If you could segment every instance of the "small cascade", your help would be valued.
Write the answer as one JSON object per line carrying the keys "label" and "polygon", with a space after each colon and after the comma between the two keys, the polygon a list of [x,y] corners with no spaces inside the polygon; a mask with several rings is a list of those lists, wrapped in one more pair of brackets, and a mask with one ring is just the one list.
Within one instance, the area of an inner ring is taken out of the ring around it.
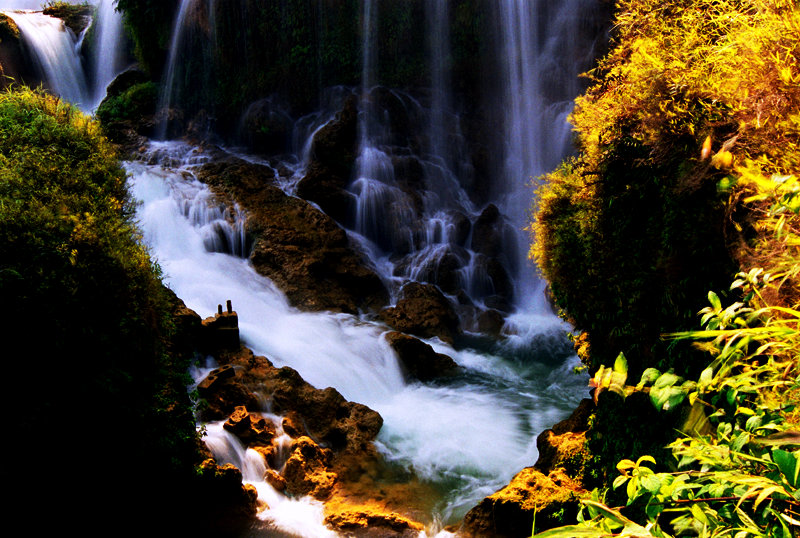
{"label": "small cascade", "polygon": [[94,66],[93,75],[92,108],[95,109],[106,95],[106,89],[123,68],[123,60],[121,52],[123,41],[123,25],[122,14],[115,10],[116,0],[99,0],[93,25],[95,29],[95,43],[93,56],[90,63]]}
{"label": "small cascade", "polygon": [[76,36],[66,28],[63,22],[59,19],[45,15],[40,12],[22,11],[5,11],[4,13],[13,19],[20,30],[23,47],[38,71],[49,90],[63,99],[84,109],[90,106],[92,100],[90,96],[76,41]]}

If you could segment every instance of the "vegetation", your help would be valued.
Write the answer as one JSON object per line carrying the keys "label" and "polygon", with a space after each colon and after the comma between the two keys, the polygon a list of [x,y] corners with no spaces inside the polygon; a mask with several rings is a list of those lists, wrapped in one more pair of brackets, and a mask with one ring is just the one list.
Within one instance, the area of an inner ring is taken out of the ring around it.
{"label": "vegetation", "polygon": [[43,6],[43,13],[55,17],[62,19],[67,27],[71,29],[75,35],[79,35],[88,25],[94,8],[87,1],[80,4],[74,4],[64,1],[51,1],[46,2]]}
{"label": "vegetation", "polygon": [[[23,514],[38,508],[43,483],[58,506],[47,507],[55,521],[85,513],[82,508],[91,504],[93,512],[88,525],[103,526],[105,517],[117,519],[120,506],[162,513],[168,508],[180,517],[180,497],[187,492],[197,458],[196,433],[185,378],[189,357],[171,351],[173,296],[161,284],[158,267],[152,263],[133,224],[133,205],[126,188],[126,176],[110,144],[100,135],[99,126],[70,105],[38,91],[23,89],[0,93],[0,304],[4,305],[3,324],[9,374],[0,398],[0,406],[14,425],[14,437],[23,441],[26,461],[52,463],[19,465],[22,447],[8,442],[3,444],[3,483],[16,494],[12,506]],[[69,494],[75,483],[83,483],[81,495]],[[148,488],[156,488],[146,496],[139,495]]]}
{"label": "vegetation", "polygon": [[[795,536],[800,530],[798,474],[798,344],[800,313],[798,231],[798,127],[800,120],[800,15],[792,1],[687,0],[665,3],[648,0],[622,0],[619,4],[612,50],[592,74],[594,84],[578,102],[573,116],[581,154],[548,177],[534,227],[538,238],[533,253],[551,283],[555,300],[580,329],[600,401],[616,398],[618,426],[599,407],[589,445],[603,466],[617,460],[617,478],[585,500],[580,524],[541,533],[541,537],[584,536]],[[646,394],[664,423],[676,426],[665,455],[625,441],[639,424],[625,420],[628,400]],[[705,295],[710,305],[700,310],[702,330],[687,331],[692,301]],[[738,276],[727,293],[699,292],[699,286],[718,291],[738,271]],[[689,342],[696,351],[712,353],[711,363],[690,352]],[[601,367],[622,351],[614,367]],[[635,329],[637,317],[646,329]],[[626,381],[641,378],[634,387]],[[665,291],[656,295],[648,287]]]}

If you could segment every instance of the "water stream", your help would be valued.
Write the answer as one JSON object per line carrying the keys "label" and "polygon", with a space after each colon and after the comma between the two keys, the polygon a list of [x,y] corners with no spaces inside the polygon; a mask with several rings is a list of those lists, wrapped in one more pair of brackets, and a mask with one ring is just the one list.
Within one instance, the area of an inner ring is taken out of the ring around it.
{"label": "water stream", "polygon": [[[379,412],[385,421],[377,442],[386,458],[413,469],[418,475],[446,490],[436,509],[435,519],[443,523],[454,523],[474,504],[506,483],[516,471],[536,460],[535,435],[568,413],[585,392],[586,380],[569,372],[576,362],[560,336],[565,328],[554,316],[541,316],[528,327],[532,330],[489,351],[465,348],[458,351],[437,340],[429,341],[437,351],[449,354],[467,373],[451,382],[436,386],[404,382],[396,357],[383,336],[389,328],[350,315],[301,312],[289,306],[285,297],[266,279],[256,274],[245,258],[213,251],[208,237],[230,221],[213,210],[214,203],[205,187],[191,177],[193,150],[176,142],[154,143],[161,152],[171,152],[173,162],[181,154],[182,170],[134,162],[127,165],[132,175],[134,195],[143,202],[138,213],[146,241],[163,270],[168,284],[190,307],[202,315],[211,315],[222,300],[231,299],[239,315],[242,340],[253,350],[270,358],[276,366],[290,365],[315,387],[333,386],[348,399],[364,403]],[[288,530],[282,510],[294,513],[302,507],[316,514],[319,506],[309,500],[283,501],[261,515]],[[222,461],[236,461],[242,457],[235,449],[217,450]],[[276,495],[267,484],[251,476],[262,495]]]}
{"label": "water stream", "polygon": [[[147,245],[162,268],[166,282],[188,306],[204,317],[215,313],[218,304],[230,299],[238,313],[243,343],[279,366],[291,366],[316,388],[335,387],[345,398],[368,405],[385,419],[376,444],[387,459],[408,468],[442,492],[431,515],[427,534],[436,534],[444,525],[457,522],[471,506],[507,483],[516,472],[536,461],[535,435],[567,415],[587,392],[585,377],[571,373],[577,361],[563,333],[569,328],[552,313],[544,300],[543,285],[525,256],[530,239],[525,230],[532,193],[527,182],[555,166],[569,151],[569,127],[565,120],[579,87],[575,81],[593,54],[581,36],[598,3],[594,0],[537,1],[531,0],[498,0],[494,5],[502,93],[494,97],[502,126],[503,153],[492,200],[499,209],[498,255],[513,289],[498,300],[502,281],[490,257],[472,244],[470,229],[488,208],[476,206],[464,186],[468,160],[451,94],[449,12],[446,0],[427,0],[425,25],[429,30],[430,93],[428,99],[378,85],[376,72],[378,0],[363,0],[363,72],[360,88],[337,88],[333,95],[359,94],[359,150],[350,191],[356,201],[351,236],[360,242],[396,296],[399,285],[412,279],[435,283],[453,298],[461,294],[478,309],[499,308],[506,312],[507,335],[494,343],[474,335],[457,349],[437,339],[427,340],[437,351],[451,356],[464,370],[460,376],[439,384],[408,383],[403,377],[396,356],[384,338],[388,327],[353,315],[302,312],[291,307],[283,294],[249,265],[241,212],[225,210],[193,175],[193,168],[208,157],[181,142],[152,142],[148,161],[127,162],[134,196],[142,202],[137,213]],[[0,2],[0,7],[18,22],[26,45],[38,59],[51,91],[87,109],[96,106],[103,89],[121,67],[116,52],[121,33],[109,0],[97,0],[101,59],[95,62],[94,85],[87,81],[74,39],[57,19],[12,9],[31,9],[30,2]],[[237,464],[270,508],[259,515],[273,527],[304,536],[334,536],[322,523],[322,506],[314,500],[285,498],[264,481],[265,463],[216,424],[207,424],[207,444],[221,461]],[[161,110],[171,105],[186,22],[193,6],[207,5],[213,33],[214,0],[181,0],[176,17],[161,97]],[[308,159],[311,136],[333,115],[334,106],[297,120],[295,153],[286,164],[293,172],[282,186],[290,194]],[[396,143],[386,118],[387,102],[426,130],[425,142],[414,155]],[[419,170],[413,194],[404,167]],[[457,267],[455,280],[440,279],[444,266]],[[211,365],[199,365],[194,373],[199,380]]]}

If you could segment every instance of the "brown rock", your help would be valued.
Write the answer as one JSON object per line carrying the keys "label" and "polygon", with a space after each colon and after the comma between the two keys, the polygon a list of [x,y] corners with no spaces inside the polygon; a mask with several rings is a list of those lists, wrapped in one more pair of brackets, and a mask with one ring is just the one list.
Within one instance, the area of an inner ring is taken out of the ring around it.
{"label": "brown rock", "polygon": [[243,348],[236,354],[222,354],[221,360],[242,369],[237,378],[247,385],[252,386],[268,396],[274,413],[286,415],[283,424],[285,433],[293,437],[306,434],[335,450],[359,453],[373,450],[371,443],[379,432],[383,422],[378,413],[361,404],[348,401],[334,388],[318,389],[305,382],[295,370],[288,367],[276,368],[264,357],[254,355],[249,349]]}
{"label": "brown rock", "polygon": [[349,536],[376,538],[416,537],[425,528],[422,524],[373,502],[366,502],[362,504],[354,504],[334,501],[326,504],[326,511],[325,523]]}
{"label": "brown rock", "polygon": [[254,487],[250,485],[243,485],[241,472],[231,464],[220,466],[212,459],[208,459],[199,466],[194,486],[196,498],[203,499],[203,506],[198,507],[198,516],[203,522],[203,531],[209,536],[224,536],[237,535],[254,523],[258,506],[257,501],[257,493]]}
{"label": "brown rock", "polygon": [[388,294],[378,275],[368,267],[365,261],[351,246],[344,230],[337,225],[333,219],[301,199],[288,196],[272,184],[275,172],[266,167],[231,158],[204,165],[198,172],[198,177],[211,185],[218,195],[237,201],[248,213],[247,230],[255,240],[250,258],[256,270],[269,278],[284,291],[293,305],[310,310],[328,310],[356,313],[362,310],[373,310],[387,303]]}
{"label": "brown rock", "polygon": [[449,356],[435,352],[431,346],[409,335],[394,331],[387,334],[386,339],[397,354],[405,371],[409,377],[422,381],[429,381],[443,376],[452,375],[457,370],[458,366]]}
{"label": "brown rock", "polygon": [[292,451],[284,466],[283,475],[286,485],[286,492],[298,496],[309,495],[320,500],[324,500],[330,497],[337,479],[337,474],[331,471],[332,453],[329,449],[322,448],[309,438],[304,436],[296,440],[292,446]]}
{"label": "brown rock", "polygon": [[497,537],[529,537],[531,532],[534,512],[536,512],[536,527],[538,531],[569,523],[575,520],[579,505],[579,498],[587,492],[561,469],[554,470],[546,475],[533,468],[525,468],[513,478],[509,485],[488,497],[466,514],[459,534],[468,537],[492,538]]}
{"label": "brown rock", "polygon": [[398,331],[426,338],[437,336],[443,340],[452,343],[459,332],[459,319],[453,307],[444,295],[434,285],[412,282],[405,285],[401,292],[401,297],[396,306],[385,309],[380,312],[380,319]]}
{"label": "brown rock", "polygon": [[318,204],[323,211],[345,226],[350,226],[354,213],[354,198],[346,189],[351,179],[357,148],[357,110],[355,96],[350,96],[345,102],[343,109],[328,123],[315,134],[311,150],[311,160],[305,176],[297,185],[297,195]]}
{"label": "brown rock", "polygon": [[201,408],[200,415],[203,420],[219,420],[227,417],[234,411],[237,406],[249,406],[253,408],[257,407],[258,403],[257,397],[241,383],[237,379],[235,369],[230,365],[226,365],[209,373],[207,377],[198,384],[198,395],[205,400],[205,405]]}
{"label": "brown rock", "polygon": [[273,423],[267,420],[259,414],[248,412],[246,406],[237,406],[234,412],[224,424],[223,427],[238,437],[242,442],[246,446],[256,445],[261,446],[270,446],[275,436],[276,429]]}

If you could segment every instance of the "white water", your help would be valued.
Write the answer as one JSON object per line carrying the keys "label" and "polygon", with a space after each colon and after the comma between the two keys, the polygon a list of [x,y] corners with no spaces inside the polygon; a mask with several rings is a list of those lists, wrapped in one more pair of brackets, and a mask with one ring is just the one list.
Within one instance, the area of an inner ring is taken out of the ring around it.
{"label": "white water", "polygon": [[96,109],[106,94],[106,88],[124,68],[122,56],[123,28],[122,14],[115,10],[116,0],[97,0],[97,10],[94,24],[96,29],[94,54],[92,60],[94,66],[93,79],[93,88],[92,109]]}
{"label": "white water", "polygon": [[[588,36],[582,28],[597,15],[598,0],[564,0],[557,2],[534,0],[503,0],[496,3],[498,26],[496,31],[503,45],[497,49],[497,61],[502,67],[504,92],[500,112],[504,113],[504,146],[501,199],[498,205],[520,231],[527,226],[534,185],[538,177],[554,169],[571,151],[571,127],[567,121],[574,99],[579,94],[578,75],[589,67],[594,55],[593,40],[597,36]],[[517,288],[525,294],[517,299],[521,310],[547,310],[543,293],[544,286],[526,258],[530,238],[527,233],[520,233],[517,247],[521,272],[517,278],[525,284]]]}
{"label": "white water", "polygon": [[[290,365],[315,387],[333,386],[348,399],[364,403],[379,412],[385,421],[377,442],[387,458],[414,469],[422,477],[450,488],[438,507],[436,516],[446,523],[457,521],[466,510],[507,482],[516,471],[536,460],[535,435],[564,416],[585,392],[585,379],[567,373],[574,359],[561,358],[549,363],[507,358],[516,353],[549,353],[548,343],[537,343],[537,337],[561,333],[565,328],[551,316],[523,341],[509,342],[506,356],[469,349],[457,351],[438,341],[431,341],[435,348],[452,356],[467,372],[449,384],[433,386],[404,382],[396,357],[382,336],[388,328],[344,314],[304,313],[289,307],[285,297],[268,280],[256,274],[244,258],[208,251],[208,230],[221,221],[217,212],[201,209],[209,204],[208,190],[184,170],[167,170],[155,165],[128,163],[135,197],[143,202],[138,212],[145,239],[164,272],[167,283],[188,305],[202,316],[213,314],[219,304],[230,298],[239,316],[242,339],[253,350],[270,358],[278,366]],[[302,518],[321,526],[321,519],[307,519],[320,510],[317,502],[281,500],[280,504],[273,501],[262,517],[287,530],[296,510],[306,514]],[[262,497],[276,495],[267,484],[253,477]],[[184,152],[177,143],[153,143],[167,152]],[[224,457],[242,460],[235,450],[219,451]],[[295,531],[304,536],[320,536],[308,528]]]}
{"label": "white water", "polygon": [[[123,30],[122,15],[115,11],[116,0],[94,0],[90,3],[96,4],[96,15],[89,24],[95,29],[95,40],[91,62],[94,67],[91,77],[85,70],[80,56],[83,35],[76,36],[66,28],[61,20],[33,11],[41,9],[44,2],[40,0],[0,0],[0,10],[13,18],[20,29],[23,45],[48,89],[53,93],[77,106],[86,112],[93,112],[105,96],[106,88],[123,69],[122,60]],[[70,4],[81,4],[82,0],[71,0]]]}
{"label": "white water", "polygon": [[84,71],[80,59],[76,38],[65,26],[62,20],[36,12],[4,11],[8,16],[12,18],[19,28],[23,45],[43,78],[50,91],[64,99],[82,108],[90,106],[91,101]]}
{"label": "white water", "polygon": [[[168,112],[173,98],[173,94],[175,83],[175,78],[181,51],[182,44],[185,28],[185,22],[190,8],[199,0],[181,0],[180,6],[178,10],[171,35],[171,41],[157,110],[161,111]],[[168,121],[165,117],[159,126],[156,138],[161,140],[165,139],[168,127]]]}

